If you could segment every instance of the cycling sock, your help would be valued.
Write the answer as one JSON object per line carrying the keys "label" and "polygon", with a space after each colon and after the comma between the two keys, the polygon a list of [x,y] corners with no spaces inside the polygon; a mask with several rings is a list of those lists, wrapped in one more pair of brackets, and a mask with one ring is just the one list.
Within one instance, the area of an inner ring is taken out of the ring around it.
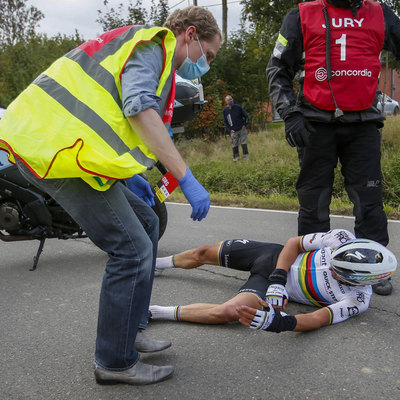
{"label": "cycling sock", "polygon": [[181,306],[160,306],[154,305],[149,307],[149,310],[151,314],[151,319],[154,320],[174,320],[179,321],[179,315]]}
{"label": "cycling sock", "polygon": [[174,260],[174,256],[168,256],[166,257],[157,258],[156,260],[156,264],[155,268],[158,269],[162,269],[171,268],[175,267]]}

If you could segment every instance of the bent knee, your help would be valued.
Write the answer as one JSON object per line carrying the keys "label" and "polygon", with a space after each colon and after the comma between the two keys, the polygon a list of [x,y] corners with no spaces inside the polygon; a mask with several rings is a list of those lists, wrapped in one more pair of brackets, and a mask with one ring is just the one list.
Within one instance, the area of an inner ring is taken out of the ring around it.
{"label": "bent knee", "polygon": [[203,264],[205,262],[209,260],[210,256],[211,249],[215,246],[211,245],[207,245],[207,244],[201,246],[195,250],[193,255],[196,262]]}

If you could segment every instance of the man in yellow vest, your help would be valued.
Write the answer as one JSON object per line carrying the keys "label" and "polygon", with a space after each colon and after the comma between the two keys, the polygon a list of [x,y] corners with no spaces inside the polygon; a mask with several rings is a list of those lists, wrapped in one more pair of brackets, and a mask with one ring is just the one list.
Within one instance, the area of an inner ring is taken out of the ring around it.
{"label": "man in yellow vest", "polygon": [[118,181],[138,174],[153,166],[158,159],[177,180],[192,209],[192,220],[201,220],[207,215],[210,203],[208,193],[195,178],[175,147],[168,134],[168,124],[171,120],[174,98],[174,68],[183,78],[194,79],[207,72],[220,47],[222,35],[212,14],[206,9],[192,6],[174,12],[166,19],[165,27],[125,26],[105,33],[81,45],[56,61],[11,103],[0,125],[0,148],[8,152],[10,161],[16,164],[26,179],[51,195],[74,219],[84,230],[90,239],[109,256],[101,289],[95,359],[95,378],[100,384],[125,383],[136,385],[155,383],[169,378],[173,372],[173,366],[154,366],[140,363],[138,352],[150,352],[163,350],[172,344],[168,341],[157,341],[147,338],[142,331],[147,326],[147,315],[153,281],[158,239],[158,219],[149,206],[153,199],[147,183],[139,177],[134,180],[139,198]]}

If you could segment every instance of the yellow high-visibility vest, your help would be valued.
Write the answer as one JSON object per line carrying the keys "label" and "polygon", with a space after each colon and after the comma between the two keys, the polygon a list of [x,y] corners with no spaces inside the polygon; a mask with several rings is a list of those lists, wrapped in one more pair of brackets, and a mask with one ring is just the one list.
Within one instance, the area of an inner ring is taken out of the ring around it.
{"label": "yellow high-visibility vest", "polygon": [[9,152],[9,160],[14,163],[17,157],[39,178],[81,178],[97,190],[107,190],[115,180],[125,179],[154,166],[157,159],[143,143],[124,116],[122,109],[120,75],[126,63],[139,43],[155,41],[161,44],[164,52],[163,68],[160,77],[156,95],[161,97],[160,116],[164,114],[173,79],[173,59],[176,42],[175,36],[168,28],[140,26],[127,26],[107,32],[94,39],[81,45],[56,61],[42,74],[38,77],[10,104],[4,117],[0,122],[0,148]]}

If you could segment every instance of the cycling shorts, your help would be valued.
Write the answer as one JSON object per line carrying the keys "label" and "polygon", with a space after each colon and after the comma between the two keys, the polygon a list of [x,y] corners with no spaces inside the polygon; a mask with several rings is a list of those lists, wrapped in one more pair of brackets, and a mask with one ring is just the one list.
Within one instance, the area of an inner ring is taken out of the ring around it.
{"label": "cycling shorts", "polygon": [[275,268],[278,257],[284,246],[279,244],[253,241],[245,239],[235,239],[222,242],[219,252],[219,264],[224,267],[230,268],[242,271],[250,271],[250,276],[246,283],[240,288],[239,293],[247,292],[255,294],[264,300],[268,285],[268,277]]}

